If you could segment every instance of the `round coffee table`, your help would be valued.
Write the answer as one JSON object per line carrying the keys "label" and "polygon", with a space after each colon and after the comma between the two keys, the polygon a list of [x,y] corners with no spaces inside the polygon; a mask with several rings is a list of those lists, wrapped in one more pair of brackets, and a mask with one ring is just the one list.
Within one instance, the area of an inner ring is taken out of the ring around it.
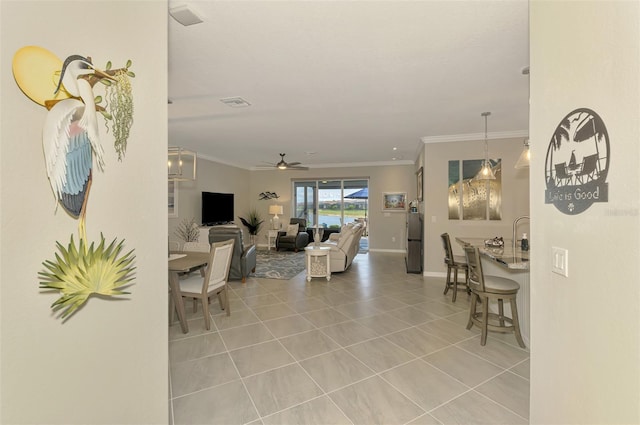
{"label": "round coffee table", "polygon": [[306,257],[306,261],[307,281],[310,282],[312,277],[326,277],[327,281],[330,281],[331,277],[330,264],[330,247],[309,245],[310,246],[305,247]]}

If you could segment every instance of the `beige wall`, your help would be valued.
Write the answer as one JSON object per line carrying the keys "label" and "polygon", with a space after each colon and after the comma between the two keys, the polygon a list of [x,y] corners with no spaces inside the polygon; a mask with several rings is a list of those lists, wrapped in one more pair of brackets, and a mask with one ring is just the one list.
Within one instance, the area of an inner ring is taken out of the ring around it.
{"label": "beige wall", "polygon": [[[425,217],[425,275],[441,275],[447,271],[442,259],[444,254],[440,237],[441,233],[448,232],[452,239],[459,236],[487,238],[501,236],[505,239],[511,239],[513,219],[529,213],[529,172],[527,168],[515,170],[514,166],[523,149],[523,139],[498,139],[489,141],[489,151],[491,158],[502,158],[502,220],[481,221],[463,220],[448,220],[448,164],[449,160],[481,159],[484,153],[483,141],[473,141],[446,143],[433,143],[425,144],[424,153],[425,168],[424,173],[425,201],[424,205]],[[518,226],[518,235],[529,231],[529,222],[523,221]],[[451,242],[455,252],[462,255],[462,251],[458,244]]]}
{"label": "beige wall", "polygon": [[[370,250],[402,252],[406,249],[405,213],[383,213],[382,208],[382,192],[406,192],[409,200],[416,198],[417,185],[414,165],[398,165],[343,168],[322,168],[303,171],[282,171],[278,170],[250,171],[198,158],[197,182],[179,182],[179,218],[169,218],[169,239],[180,240],[175,234],[176,227],[182,220],[194,217],[199,222],[201,214],[201,191],[208,191],[234,193],[236,222],[245,232],[245,239],[248,240],[246,229],[237,218],[247,216],[250,209],[255,208],[265,221],[257,238],[257,245],[267,245],[267,234],[272,216],[268,214],[268,206],[277,203],[283,206],[284,214],[280,217],[282,223],[288,223],[291,216],[293,179],[360,178],[369,179],[369,191],[370,195],[368,220],[370,228]],[[259,194],[266,191],[275,192],[281,197],[276,200],[259,200]]]}
{"label": "beige wall", "polygon": [[382,192],[406,192],[409,200],[414,199],[416,195],[416,186],[415,167],[411,165],[392,165],[388,166],[377,166],[342,168],[321,168],[304,171],[251,171],[250,198],[251,206],[257,208],[267,220],[267,224],[257,239],[260,244],[266,244],[266,231],[268,227],[268,221],[272,216],[268,215],[268,206],[274,203],[273,201],[258,201],[258,194],[265,191],[275,192],[282,197],[277,200],[279,204],[283,205],[284,213],[281,217],[283,223],[288,223],[292,210],[292,195],[293,179],[369,178],[369,213],[368,218],[370,233],[369,245],[371,250],[404,251],[406,247],[406,213],[383,213],[382,208]]}
{"label": "beige wall", "polygon": [[[638,279],[640,268],[640,229],[639,214],[640,186],[639,160],[640,74],[640,9],[638,1],[598,2],[558,2],[532,1],[531,6],[531,136],[532,144],[531,191],[532,236],[531,303],[531,391],[530,420],[532,424],[640,424],[640,287]],[[559,212],[553,205],[544,203],[544,161],[551,136],[562,118],[578,107],[589,107],[602,117],[610,137],[611,161],[608,176],[609,202],[594,204],[580,215],[570,216]],[[569,278],[551,272],[551,250],[554,246],[569,249]]]}
{"label": "beige wall", "polygon": [[[166,180],[167,116],[167,5],[165,1],[143,2],[4,1],[0,2],[0,85],[1,128],[0,159],[0,236],[0,342],[0,422],[8,424],[26,423],[57,424],[91,423],[136,424],[166,423],[168,415],[167,291],[166,250],[167,233],[165,184]],[[116,67],[131,59],[136,77],[133,82],[135,108],[134,123],[125,160],[118,163],[111,135],[100,128],[106,163],[105,172],[95,172],[88,208],[87,231],[89,240],[98,240],[102,231],[107,239],[125,239],[125,249],[136,249],[136,279],[130,295],[119,301],[91,298],[86,305],[65,323],[53,316],[50,307],[58,295],[39,291],[37,273],[43,269],[42,262],[54,256],[56,240],[67,244],[71,233],[77,235],[77,223],[56,206],[45,172],[41,134],[47,110],[27,98],[16,85],[11,72],[13,53],[25,45],[43,46],[62,58],[72,54],[90,55],[99,67],[111,60]]]}
{"label": "beige wall", "polygon": [[[246,228],[241,224],[237,217],[246,217],[250,209],[255,208],[265,221],[257,240],[258,245],[266,245],[267,241],[266,235],[272,216],[268,214],[268,206],[276,202],[283,206],[284,214],[279,218],[286,224],[291,216],[293,179],[360,178],[369,179],[369,202],[370,250],[404,251],[406,247],[405,213],[383,213],[382,208],[382,192],[406,192],[409,200],[416,198],[417,188],[414,165],[400,165],[312,169],[305,171],[283,171],[277,170],[251,171],[199,158],[197,169],[197,180],[193,182],[179,182],[178,209],[178,218],[169,218],[169,239],[179,240],[175,233],[176,228],[182,220],[194,217],[199,223],[201,216],[201,191],[234,193],[236,222],[244,231],[247,240]],[[281,197],[276,200],[259,200],[259,194],[266,191],[276,192]]]}
{"label": "beige wall", "polygon": [[196,181],[184,182],[178,182],[178,218],[169,218],[169,239],[182,242],[175,233],[176,227],[184,220],[194,218],[197,223],[201,223],[201,192],[206,191],[211,192],[234,193],[234,213],[239,224],[238,216],[243,216],[249,207],[250,201],[249,192],[250,174],[248,170],[222,164],[198,157]]}

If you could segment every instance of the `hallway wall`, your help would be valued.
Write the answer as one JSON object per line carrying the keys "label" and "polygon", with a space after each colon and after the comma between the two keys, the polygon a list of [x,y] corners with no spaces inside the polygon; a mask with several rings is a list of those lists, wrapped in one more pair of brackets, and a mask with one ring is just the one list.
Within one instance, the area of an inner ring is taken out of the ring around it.
{"label": "hallway wall", "polygon": [[[2,0],[0,4],[0,119],[1,123],[0,166],[0,264],[0,423],[7,424],[143,424],[166,423],[168,416],[168,385],[167,218],[166,173],[167,155],[167,1],[14,1]],[[77,243],[78,222],[58,208],[47,178],[42,145],[42,132],[47,110],[25,96],[15,82],[11,71],[13,55],[20,48],[29,45],[42,46],[63,60],[72,53],[90,56],[96,66],[105,67],[107,60],[117,69],[132,59],[134,117],[125,158],[120,163],[113,147],[113,135],[106,132],[102,118],[98,116],[101,142],[105,152],[105,171],[94,170],[87,216],[87,239],[99,242],[101,232],[107,241],[125,239],[123,253],[135,248],[135,282],[128,290],[132,293],[118,300],[92,296],[84,306],[65,322],[56,317],[50,307],[60,294],[38,289],[38,272],[43,270],[43,261],[55,258],[57,240],[67,246],[72,233]]]}
{"label": "hallway wall", "polygon": [[[583,2],[563,1],[532,1],[530,10],[531,58],[531,202],[532,288],[531,424],[640,424],[640,286],[638,280],[640,269],[640,174],[638,166],[640,159],[640,23],[640,1]],[[545,203],[545,159],[554,131],[564,117],[577,108],[590,108],[601,117],[607,129],[610,142],[610,164],[607,177],[609,201],[595,203],[582,213],[573,215],[560,212],[554,205]],[[552,272],[552,246],[568,249],[568,278]]]}

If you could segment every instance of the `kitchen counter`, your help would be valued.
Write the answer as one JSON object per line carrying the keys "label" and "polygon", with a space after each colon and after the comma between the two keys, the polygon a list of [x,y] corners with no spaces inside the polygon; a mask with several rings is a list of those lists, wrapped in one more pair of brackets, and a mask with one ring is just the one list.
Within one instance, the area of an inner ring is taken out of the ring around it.
{"label": "kitchen counter", "polygon": [[522,270],[529,270],[529,259],[530,251],[522,251],[518,246],[514,252],[511,240],[506,240],[503,248],[486,247],[484,243],[485,239],[481,238],[476,238],[456,237],[456,241],[462,245],[469,244],[479,248],[480,253],[484,256],[492,260],[498,264],[509,269]]}

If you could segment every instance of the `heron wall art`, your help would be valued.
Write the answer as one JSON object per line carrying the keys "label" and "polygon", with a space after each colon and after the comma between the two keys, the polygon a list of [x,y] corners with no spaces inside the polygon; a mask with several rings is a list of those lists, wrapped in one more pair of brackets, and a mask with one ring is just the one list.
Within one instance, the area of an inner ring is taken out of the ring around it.
{"label": "heron wall art", "polygon": [[[39,46],[27,46],[17,51],[13,60],[13,71],[17,84],[28,97],[48,110],[44,122],[42,141],[46,172],[56,201],[71,217],[78,220],[78,246],[72,234],[67,247],[57,241],[58,252],[53,260],[44,261],[45,270],[39,272],[40,288],[58,290],[62,296],[51,305],[54,311],[62,309],[61,318],[67,318],[86,302],[91,295],[113,296],[128,294],[122,290],[133,282],[134,258],[133,250],[123,255],[124,241],[113,240],[108,246],[103,235],[97,245],[86,240],[86,211],[95,167],[102,172],[105,167],[103,147],[99,136],[98,113],[105,119],[114,137],[114,147],[120,161],[125,156],[129,133],[133,120],[133,106],[130,79],[136,76],[130,69],[131,60],[122,68],[112,70],[109,61],[103,71],[94,66],[90,58],[76,54],[68,56],[63,63],[52,53]],[[94,87],[98,82],[105,87],[105,98],[94,93]],[[100,105],[105,100],[105,106]]]}

